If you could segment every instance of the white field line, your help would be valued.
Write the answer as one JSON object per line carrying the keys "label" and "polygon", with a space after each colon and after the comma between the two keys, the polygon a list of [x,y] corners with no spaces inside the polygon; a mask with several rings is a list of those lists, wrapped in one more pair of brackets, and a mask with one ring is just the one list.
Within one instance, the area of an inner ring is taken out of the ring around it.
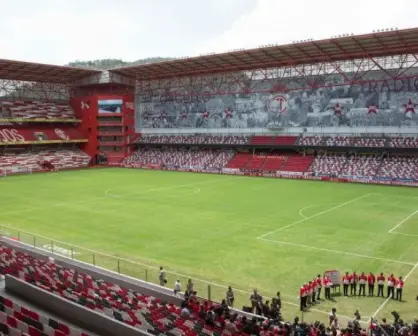
{"label": "white field line", "polygon": [[[105,196],[83,200],[68,202],[54,204],[50,204],[46,206],[35,207],[4,212],[0,213],[0,216],[12,214],[15,214],[40,210],[43,210],[55,207],[61,207],[70,205],[86,203],[93,202],[101,200],[109,199],[109,197],[106,193],[113,189],[107,189],[105,192]],[[221,178],[223,179],[210,180],[194,183],[180,185],[176,185],[167,187],[155,188],[146,190],[145,192],[149,192],[159,190],[167,190],[184,187],[191,187],[195,185],[198,185],[210,183],[215,183],[225,181],[230,179],[226,178]],[[197,188],[193,193],[197,193]],[[122,197],[122,195],[118,195],[117,197]]]}
{"label": "white field line", "polygon": [[[386,305],[391,299],[389,296],[378,308],[371,316],[367,323],[368,325],[371,321],[371,318],[374,318]],[[418,266],[418,261],[414,266],[404,278],[404,282],[411,276]]]}
{"label": "white field line", "polygon": [[390,232],[390,234],[400,235],[404,236],[417,237],[418,237],[418,234],[401,233],[398,232]]}
{"label": "white field line", "polygon": [[274,233],[281,231],[285,229],[301,223],[313,218],[314,218],[340,208],[347,205],[369,196],[373,194],[367,194],[353,199],[349,201],[345,202],[333,207],[315,214],[311,216],[307,217],[287,225],[274,230],[266,233],[256,238],[257,239],[261,239]]}
{"label": "white field line", "polygon": [[316,207],[323,205],[330,205],[341,204],[339,203],[322,203],[320,204],[316,204],[310,205],[300,209],[299,212],[298,212],[301,217],[306,219],[309,216],[305,216],[304,213],[305,210]]}
{"label": "white field line", "polygon": [[409,215],[401,221],[388,231],[388,233],[395,233],[392,231],[394,231],[400,226],[407,221],[416,214],[418,213],[418,210]]}
{"label": "white field line", "polygon": [[367,255],[348,252],[331,249],[323,248],[294,243],[283,241],[274,240],[263,238],[258,239],[261,240],[271,242],[278,244],[286,245],[304,248],[304,249],[308,249],[327,252],[336,254],[340,254],[357,257],[383,261],[402,264],[409,265],[415,265],[415,263],[413,262],[409,262],[403,261],[384,258],[376,257]]}

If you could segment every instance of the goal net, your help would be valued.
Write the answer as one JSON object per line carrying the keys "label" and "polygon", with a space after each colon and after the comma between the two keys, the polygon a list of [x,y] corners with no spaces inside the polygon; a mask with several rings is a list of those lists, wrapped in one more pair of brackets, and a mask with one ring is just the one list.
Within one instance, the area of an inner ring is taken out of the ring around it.
{"label": "goal net", "polygon": [[31,174],[32,172],[32,167],[16,165],[12,165],[14,166],[0,167],[0,177],[5,177],[9,175],[18,174]]}

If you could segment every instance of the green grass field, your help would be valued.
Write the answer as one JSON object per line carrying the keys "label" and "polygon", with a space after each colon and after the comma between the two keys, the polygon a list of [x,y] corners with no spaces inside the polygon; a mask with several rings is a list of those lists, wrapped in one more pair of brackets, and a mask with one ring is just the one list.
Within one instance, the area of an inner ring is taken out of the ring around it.
{"label": "green grass field", "polygon": [[[359,309],[364,321],[373,315],[390,317],[390,312],[396,309],[404,320],[416,318],[418,287],[418,221],[417,190],[410,188],[376,186],[185,173],[108,168],[0,178],[0,222],[5,233],[32,244],[70,250],[72,245],[75,258],[143,279],[157,281],[157,267],[161,265],[175,274],[169,274],[169,287],[179,277],[183,283],[191,276],[201,296],[206,297],[209,283],[213,300],[223,299],[226,285],[231,285],[236,291],[239,306],[248,302],[248,292],[257,287],[263,296],[273,296],[280,289],[284,302],[284,317],[291,320],[298,312],[298,289],[301,284],[328,269],[344,271],[395,273],[407,277],[403,303],[377,298],[350,298],[336,297],[335,302],[324,302],[314,307],[303,318],[310,320],[326,320],[326,314],[335,306],[340,316],[352,317],[355,310]],[[40,235],[34,239],[29,233]]]}

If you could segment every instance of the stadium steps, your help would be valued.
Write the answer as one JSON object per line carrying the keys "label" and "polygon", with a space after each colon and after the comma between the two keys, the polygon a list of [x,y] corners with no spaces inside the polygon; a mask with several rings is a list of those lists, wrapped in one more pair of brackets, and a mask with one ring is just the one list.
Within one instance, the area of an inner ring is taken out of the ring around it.
{"label": "stadium steps", "polygon": [[267,155],[264,165],[262,166],[262,170],[267,172],[276,171],[280,170],[282,166],[286,163],[287,159],[287,155],[286,157],[281,156],[273,157],[268,157]]}
{"label": "stadium steps", "polygon": [[255,155],[251,157],[251,158],[247,163],[244,168],[246,169],[253,170],[261,170],[266,161],[266,157],[264,156]]}
{"label": "stadium steps", "polygon": [[237,153],[228,163],[226,166],[226,168],[237,169],[243,169],[249,161],[251,158],[251,154],[249,153]]}
{"label": "stadium steps", "polygon": [[280,170],[282,171],[291,172],[306,172],[311,165],[315,157],[311,156],[289,156],[287,160],[283,165]]}

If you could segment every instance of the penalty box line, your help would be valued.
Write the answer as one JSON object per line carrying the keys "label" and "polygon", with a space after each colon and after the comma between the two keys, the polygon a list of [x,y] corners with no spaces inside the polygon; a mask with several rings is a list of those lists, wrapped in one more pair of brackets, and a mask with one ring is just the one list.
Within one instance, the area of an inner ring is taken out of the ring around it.
{"label": "penalty box line", "polygon": [[388,231],[389,234],[394,234],[407,236],[418,237],[418,234],[412,234],[404,233],[394,232],[395,230],[406,222],[411,218],[417,214],[418,212],[418,210],[409,215],[401,221]]}
{"label": "penalty box line", "polygon": [[304,222],[310,219],[314,218],[345,206],[362,199],[369,196],[374,195],[371,193],[364,195],[353,199],[330,208],[320,212],[308,217],[305,217],[302,219],[287,225],[271,231],[264,234],[256,238],[261,240],[268,236],[272,234],[293,226]]}

